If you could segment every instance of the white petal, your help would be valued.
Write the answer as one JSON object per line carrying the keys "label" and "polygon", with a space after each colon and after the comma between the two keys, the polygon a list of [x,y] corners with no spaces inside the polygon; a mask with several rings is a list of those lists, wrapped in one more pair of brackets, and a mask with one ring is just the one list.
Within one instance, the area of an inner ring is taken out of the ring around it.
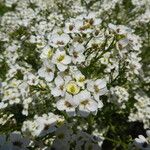
{"label": "white petal", "polygon": [[100,100],[99,99],[99,96],[101,95],[94,93],[93,95],[96,101]]}
{"label": "white petal", "polygon": [[80,54],[77,59],[78,62],[84,62],[85,60],[85,55],[81,54]]}
{"label": "white petal", "polygon": [[70,64],[71,62],[71,57],[66,55],[63,61],[61,62],[64,64]]}
{"label": "white petal", "polygon": [[69,42],[70,38],[71,37],[67,34],[63,34],[62,33],[61,38],[66,44]]}
{"label": "white petal", "polygon": [[67,83],[72,80],[72,77],[68,75],[66,76],[64,76],[65,83]]}
{"label": "white petal", "polygon": [[105,88],[101,89],[100,90],[99,94],[100,96],[106,94],[108,91],[106,86]]}
{"label": "white petal", "polygon": [[54,81],[56,86],[59,86],[64,84],[64,81],[62,77],[58,75],[55,79],[55,81]]}
{"label": "white petal", "polygon": [[44,77],[45,75],[45,69],[43,67],[39,69],[38,72],[38,73],[40,77]]}
{"label": "white petal", "polygon": [[68,116],[72,117],[70,116],[75,116],[76,114],[75,108],[70,108],[72,109],[66,109],[66,113],[68,114]]}
{"label": "white petal", "polygon": [[51,94],[55,97],[62,95],[62,91],[60,90],[56,87],[57,88],[53,88],[51,91]]}
{"label": "white petal", "polygon": [[84,107],[79,106],[79,114],[84,117],[87,117],[88,116],[90,112],[88,110],[84,109]]}
{"label": "white petal", "polygon": [[77,107],[79,104],[79,100],[74,98],[75,97],[73,97],[70,103],[75,107]]}
{"label": "white petal", "polygon": [[94,92],[94,82],[90,80],[88,81],[87,82],[87,88],[89,91]]}
{"label": "white petal", "polygon": [[95,81],[95,84],[99,87],[101,88],[99,89],[106,87],[106,81],[101,79],[99,79]]}
{"label": "white petal", "polygon": [[50,41],[54,43],[58,43],[57,42],[60,36],[57,34],[53,34],[51,37]]}
{"label": "white petal", "polygon": [[84,101],[84,100],[92,98],[91,97],[90,91],[89,93],[87,90],[83,90],[85,91],[82,91],[79,93],[80,101]]}
{"label": "white petal", "polygon": [[76,43],[74,46],[75,51],[82,53],[85,49],[85,47],[81,44]]}
{"label": "white petal", "polygon": [[86,106],[88,110],[93,111],[91,112],[97,111],[98,107],[97,101],[96,103],[94,100],[90,100],[89,104],[90,102],[90,104]]}
{"label": "white petal", "polygon": [[45,76],[45,80],[49,82],[51,82],[52,81],[54,77],[54,73],[50,72],[52,73],[50,73]]}
{"label": "white petal", "polygon": [[65,71],[68,67],[67,65],[59,64],[57,64],[57,68],[61,71]]}
{"label": "white petal", "polygon": [[98,107],[99,109],[103,107],[103,105],[102,101],[98,101]]}
{"label": "white petal", "polygon": [[100,19],[95,19],[94,21],[94,25],[98,25],[103,21]]}
{"label": "white petal", "polygon": [[150,130],[147,130],[146,133],[149,138],[150,138]]}
{"label": "white petal", "polygon": [[146,138],[142,135],[139,135],[140,140],[144,142],[147,142]]}
{"label": "white petal", "polygon": [[57,109],[63,111],[61,110],[65,110],[66,109],[65,104],[65,100],[59,100],[56,104]]}

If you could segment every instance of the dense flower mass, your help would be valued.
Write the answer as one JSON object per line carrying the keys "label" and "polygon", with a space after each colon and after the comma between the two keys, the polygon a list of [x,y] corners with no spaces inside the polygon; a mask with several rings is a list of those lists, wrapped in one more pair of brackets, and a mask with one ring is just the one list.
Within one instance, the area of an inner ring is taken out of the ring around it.
{"label": "dense flower mass", "polygon": [[150,3],[146,0],[105,0],[101,1],[97,0],[68,0],[64,1],[58,0],[1,0],[0,3],[0,129],[0,150],[27,150],[31,149],[48,150],[104,150],[110,149],[118,150],[137,149],[150,150],[149,136],[150,120],[150,97],[149,93],[150,83],[149,54],[150,44]]}

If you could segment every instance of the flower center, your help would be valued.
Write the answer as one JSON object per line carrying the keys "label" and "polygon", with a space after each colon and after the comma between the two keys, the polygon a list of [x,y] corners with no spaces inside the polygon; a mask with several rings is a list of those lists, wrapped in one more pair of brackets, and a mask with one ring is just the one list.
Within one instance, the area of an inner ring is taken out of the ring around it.
{"label": "flower center", "polygon": [[64,42],[62,41],[57,41],[57,44],[60,45],[64,45]]}
{"label": "flower center", "polygon": [[73,107],[72,106],[68,101],[65,101],[65,106],[69,108]]}
{"label": "flower center", "polygon": [[23,143],[19,141],[15,141],[14,143],[13,141],[13,145],[19,147],[21,147]]}
{"label": "flower center", "polygon": [[94,89],[96,93],[98,93],[100,89],[99,89],[97,85],[94,85]]}
{"label": "flower center", "polygon": [[63,139],[65,137],[64,133],[60,133],[60,135],[59,133],[57,137],[60,139]]}
{"label": "flower center", "polygon": [[51,58],[53,53],[52,50],[48,50],[47,57],[50,58]]}
{"label": "flower center", "polygon": [[78,57],[78,53],[75,51],[74,50],[73,55],[76,59]]}
{"label": "flower center", "polygon": [[74,27],[73,25],[69,25],[69,30],[72,31]]}
{"label": "flower center", "polygon": [[82,101],[81,104],[82,105],[86,106],[89,102],[89,100],[85,99],[87,100]]}
{"label": "flower center", "polygon": [[48,72],[52,72],[52,70],[51,69],[47,67],[46,70]]}
{"label": "flower center", "polygon": [[50,125],[49,124],[45,124],[44,126],[44,130],[47,131],[49,129]]}
{"label": "flower center", "polygon": [[64,55],[60,55],[57,59],[58,62],[62,62],[60,61],[64,60],[65,56]]}
{"label": "flower center", "polygon": [[65,85],[60,85],[60,90],[62,90],[63,92],[64,86]]}
{"label": "flower center", "polygon": [[67,92],[73,94],[77,94],[79,92],[80,88],[74,83],[71,83],[67,84],[67,85],[66,89],[67,87]]}
{"label": "flower center", "polygon": [[84,77],[79,77],[78,82],[84,82],[85,81],[85,77],[83,76]]}

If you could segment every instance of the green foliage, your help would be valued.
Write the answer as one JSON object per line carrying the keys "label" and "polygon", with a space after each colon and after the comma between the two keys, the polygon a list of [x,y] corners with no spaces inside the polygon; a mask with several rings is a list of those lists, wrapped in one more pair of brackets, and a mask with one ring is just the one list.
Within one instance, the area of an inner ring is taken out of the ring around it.
{"label": "green foliage", "polygon": [[6,7],[1,1],[0,4],[0,16],[3,16],[3,14],[10,11],[14,11],[16,6],[15,4],[11,7]]}

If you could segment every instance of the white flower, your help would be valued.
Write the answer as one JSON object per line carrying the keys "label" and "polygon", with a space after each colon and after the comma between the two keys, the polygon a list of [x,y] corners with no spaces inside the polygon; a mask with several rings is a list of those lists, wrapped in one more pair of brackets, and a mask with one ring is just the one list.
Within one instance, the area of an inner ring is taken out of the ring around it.
{"label": "white flower", "polygon": [[17,88],[10,88],[4,91],[4,96],[2,100],[3,101],[8,101],[9,103],[10,104],[19,103],[21,99],[20,98],[20,94]]}
{"label": "white flower", "polygon": [[12,7],[13,4],[17,2],[17,0],[5,0],[5,5],[8,7]]}
{"label": "white flower", "polygon": [[81,44],[75,43],[74,46],[69,49],[69,53],[71,57],[72,55],[72,61],[74,64],[78,64],[76,63],[80,64],[85,61],[85,55],[83,53],[85,50],[84,46]]}
{"label": "white flower", "polygon": [[41,47],[44,51],[44,47],[49,49],[48,45],[47,47],[46,44],[47,46],[47,41],[46,41],[44,36],[42,35],[35,35],[37,36],[31,35],[30,38],[30,42],[32,43],[36,43],[37,48],[41,49]]}
{"label": "white flower", "polygon": [[62,47],[66,45],[67,45],[70,40],[70,39],[69,35],[64,33],[60,35],[56,33],[54,33],[51,37],[49,43],[51,46],[56,47]]}
{"label": "white flower", "polygon": [[0,102],[0,109],[6,108],[8,104],[3,102]]}
{"label": "white flower", "polygon": [[75,98],[74,100],[74,97],[72,95],[68,94],[66,94],[64,99],[59,100],[56,104],[56,105],[58,109],[59,110],[64,111],[65,110],[68,115],[71,116],[75,116],[76,112],[75,110],[78,105],[78,100],[77,102]]}
{"label": "white flower", "polygon": [[111,55],[110,52],[106,52],[103,56],[104,57],[100,58],[100,62],[103,64],[108,65],[110,56]]}
{"label": "white flower", "polygon": [[31,85],[37,85],[39,81],[38,82],[38,77],[33,74],[29,72],[24,75],[24,80],[27,81],[28,84]]}
{"label": "white flower", "polygon": [[71,81],[71,77],[68,76],[68,78],[67,76],[65,81],[65,77],[63,77],[59,75],[55,78],[54,82],[56,86],[51,88],[51,94],[55,97],[60,96],[64,96],[64,95],[66,91],[65,85],[70,79]]}
{"label": "white flower", "polygon": [[77,84],[76,82],[72,81],[71,81],[67,83],[66,86],[66,91],[71,94],[74,95],[79,93],[80,89],[80,88]]}
{"label": "white flower", "polygon": [[98,79],[94,81],[90,80],[87,82],[87,90],[88,90],[93,93],[93,95],[96,101],[97,100],[98,101],[99,100],[99,96],[103,95],[107,92],[106,81],[102,79]]}
{"label": "white flower", "polygon": [[144,136],[143,135],[139,135],[138,138],[135,138],[134,143],[136,147],[141,149],[144,150],[149,150],[150,148],[150,144],[148,144],[148,142]]}
{"label": "white flower", "polygon": [[75,25],[73,22],[68,22],[66,23],[65,24],[65,28],[64,29],[65,33],[73,33],[77,32],[77,28],[76,30]]}
{"label": "white flower", "polygon": [[67,53],[64,51],[57,50],[53,56],[52,58],[52,62],[57,65],[57,67],[60,71],[64,71],[68,68],[68,64],[72,63],[71,62],[71,57],[65,54]]}
{"label": "white flower", "polygon": [[28,116],[28,111],[29,105],[32,101],[33,99],[30,97],[26,98],[25,98],[23,102],[23,107],[22,114]]}
{"label": "white flower", "polygon": [[0,150],[12,150],[12,146],[10,142],[6,141],[6,135],[0,135]]}
{"label": "white flower", "polygon": [[66,125],[64,125],[59,128],[57,130],[55,134],[56,134],[56,137],[52,145],[52,148],[58,150],[69,150],[70,148],[70,140],[72,137],[71,138],[72,132],[72,130]]}
{"label": "white flower", "polygon": [[29,85],[25,82],[27,81],[23,82],[20,84],[19,84],[18,88],[20,93],[23,98],[26,98],[28,96],[29,92]]}
{"label": "white flower", "polygon": [[[120,50],[127,47],[129,44],[129,40],[126,38],[122,38],[124,39],[119,40],[116,44],[117,49]],[[120,53],[121,53],[121,52],[120,51]]]}
{"label": "white flower", "polygon": [[136,51],[139,51],[142,46],[141,44],[142,42],[140,38],[139,37],[139,36],[132,34],[128,34],[127,37],[129,41],[130,46]]}
{"label": "white flower", "polygon": [[32,120],[30,120],[26,120],[28,121],[24,121],[22,126],[21,131],[22,131],[24,135],[30,136],[34,136],[32,137],[36,136],[36,130],[37,126],[35,120],[30,121]]}
{"label": "white flower", "polygon": [[109,25],[108,23],[108,26],[111,30],[115,32],[119,35],[127,35],[127,34],[132,32],[132,30],[127,27],[123,25],[118,25],[118,26],[110,23]]}
{"label": "white flower", "polygon": [[114,100],[114,104],[115,102],[119,107],[124,108],[126,107],[125,103],[128,101],[129,97],[129,93],[128,92],[124,87],[117,86],[115,87],[111,87],[110,90],[111,96],[110,98],[113,102]]}
{"label": "white flower", "polygon": [[126,60],[128,63],[127,67],[126,65],[127,68],[132,70],[132,73],[134,73],[138,75],[140,72],[142,66],[140,62],[141,58],[137,56],[137,54],[133,52],[131,53],[130,54],[130,55],[128,59]]}
{"label": "white flower", "polygon": [[146,131],[146,133],[149,139],[150,139],[150,129]]}
{"label": "white flower", "polygon": [[37,127],[35,131],[35,134],[38,136],[44,136],[49,133],[51,133],[56,130],[56,126],[55,128],[56,123],[56,119],[54,117],[50,118],[43,116],[44,117],[39,117],[36,119],[36,123]]}
{"label": "white flower", "polygon": [[80,29],[83,25],[83,20],[81,19],[75,19],[74,22],[74,32],[76,33],[80,33],[81,32]]}
{"label": "white flower", "polygon": [[57,127],[63,123],[64,121],[65,120],[61,117],[52,113],[47,113],[49,114],[43,114],[42,116],[38,116],[36,115],[35,114],[34,119],[33,121],[29,121],[29,120],[23,122],[22,131],[25,134],[29,136],[33,135],[31,136],[35,137],[40,136],[44,136],[55,131]]}
{"label": "white flower", "polygon": [[91,12],[85,17],[83,18],[87,19],[91,19],[94,18],[93,25],[95,25],[95,26],[100,24],[102,21],[101,19],[97,18],[96,17],[97,14],[95,12]]}
{"label": "white flower", "polygon": [[75,101],[79,101],[79,114],[84,117],[88,116],[90,112],[94,113],[97,112],[98,107],[98,103],[94,100],[92,98],[90,92],[89,92],[86,90],[82,91],[78,94],[79,95],[74,96]]}
{"label": "white flower", "polygon": [[18,131],[11,133],[9,137],[9,140],[12,146],[12,150],[27,150],[27,146],[29,146],[30,142],[30,140],[23,137],[22,136],[20,133],[21,132],[16,132]]}
{"label": "white flower", "polygon": [[47,62],[49,61],[44,61],[44,63],[43,67],[38,70],[38,72],[39,76],[45,78],[45,79],[47,82],[51,82],[53,80],[54,76],[55,67],[54,64]]}
{"label": "white flower", "polygon": [[42,52],[40,56],[41,59],[50,59],[52,57],[53,53],[52,47],[51,49],[49,46],[45,46],[42,50]]}
{"label": "white flower", "polygon": [[76,81],[77,85],[84,88],[84,86],[86,82],[85,76],[80,72],[78,71],[76,71],[74,75],[74,77]]}
{"label": "white flower", "polygon": [[69,141],[72,134],[72,130],[69,124],[67,124],[69,125],[65,124],[59,128],[58,129],[56,132],[56,139],[59,139],[63,141]]}
{"label": "white flower", "polygon": [[96,14],[94,13],[90,13],[87,15],[85,14],[81,15],[78,17],[77,18],[75,21],[75,27],[78,28],[79,31],[84,33],[88,33],[93,32],[93,27],[96,26],[100,25],[101,21],[101,19],[97,19],[96,16]]}

